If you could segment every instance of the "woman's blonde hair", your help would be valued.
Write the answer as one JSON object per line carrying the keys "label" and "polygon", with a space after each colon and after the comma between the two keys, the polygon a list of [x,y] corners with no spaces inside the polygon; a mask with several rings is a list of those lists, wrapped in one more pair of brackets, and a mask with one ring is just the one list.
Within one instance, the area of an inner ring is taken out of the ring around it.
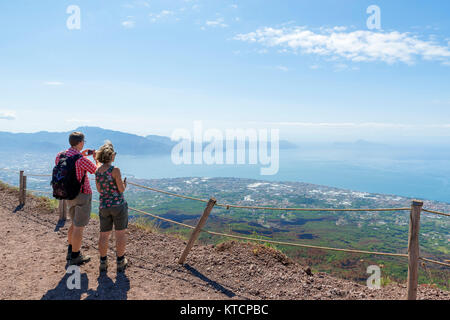
{"label": "woman's blonde hair", "polygon": [[112,144],[109,140],[106,140],[104,144],[96,152],[96,159],[103,164],[108,163],[112,161],[113,157],[116,153]]}

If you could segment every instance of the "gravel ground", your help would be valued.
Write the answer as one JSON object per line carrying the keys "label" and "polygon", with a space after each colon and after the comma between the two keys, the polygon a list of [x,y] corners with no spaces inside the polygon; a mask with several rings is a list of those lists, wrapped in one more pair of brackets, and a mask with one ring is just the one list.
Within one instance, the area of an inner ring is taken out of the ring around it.
{"label": "gravel ground", "polygon": [[[183,266],[176,263],[187,242],[174,236],[148,232],[130,224],[127,252],[130,265],[124,274],[116,274],[113,238],[110,242],[109,259],[110,267],[107,274],[100,275],[98,269],[99,259],[97,251],[97,244],[99,225],[97,219],[92,219],[85,230],[82,251],[93,258],[89,263],[81,267],[81,289],[69,290],[66,283],[69,276],[66,272],[66,237],[70,219],[62,226],[58,226],[58,214],[44,206],[41,200],[28,195],[26,206],[16,212],[17,200],[16,192],[0,186],[0,290],[0,299],[186,299],[190,300],[207,299],[301,299],[318,300],[405,299],[406,285],[396,284],[377,290],[370,289],[365,286],[319,273],[312,274],[307,267],[299,265],[277,251],[264,246],[231,241],[217,246],[195,245],[187,259],[187,264]],[[418,299],[450,300],[450,292],[435,289],[428,286],[419,286]]]}

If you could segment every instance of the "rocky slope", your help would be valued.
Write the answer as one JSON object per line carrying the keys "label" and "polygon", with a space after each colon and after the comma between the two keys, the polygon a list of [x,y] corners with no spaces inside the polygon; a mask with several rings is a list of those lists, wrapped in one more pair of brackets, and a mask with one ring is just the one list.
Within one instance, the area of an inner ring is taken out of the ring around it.
{"label": "rocky slope", "polygon": [[[183,267],[176,263],[185,245],[185,240],[169,235],[149,232],[130,224],[129,233],[128,257],[131,263],[125,274],[116,274],[114,252],[109,250],[110,271],[104,276],[98,273],[99,258],[96,250],[99,226],[97,219],[92,219],[85,231],[82,251],[92,257],[91,262],[81,268],[81,290],[69,290],[66,285],[68,276],[65,272],[66,236],[70,220],[63,226],[58,225],[58,214],[48,206],[47,202],[29,195],[24,209],[16,211],[17,195],[15,191],[0,185],[0,281],[0,299],[314,299],[403,299],[406,293],[406,286],[397,284],[378,290],[373,290],[361,285],[332,277],[323,273],[312,274],[308,268],[298,265],[279,252],[264,246],[230,241],[216,246],[195,245]],[[418,299],[450,299],[450,293],[425,286],[419,287]],[[110,250],[114,246],[111,239]]]}

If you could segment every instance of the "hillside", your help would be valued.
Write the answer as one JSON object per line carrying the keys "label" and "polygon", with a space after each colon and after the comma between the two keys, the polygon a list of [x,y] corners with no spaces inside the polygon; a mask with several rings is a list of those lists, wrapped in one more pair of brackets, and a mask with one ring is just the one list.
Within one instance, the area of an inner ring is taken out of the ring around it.
{"label": "hillside", "polygon": [[74,131],[80,131],[84,133],[87,141],[86,148],[97,148],[103,144],[106,139],[110,140],[114,143],[116,151],[122,154],[136,155],[159,154],[169,154],[172,146],[167,142],[171,140],[167,137],[155,136],[144,137],[132,134],[95,127],[80,127],[66,132],[49,132],[45,131],[34,133],[18,133],[0,132],[0,148],[5,151],[14,152],[18,152],[22,151],[31,152],[35,151],[42,152],[50,152],[55,153],[67,148],[69,134]]}
{"label": "hillside", "polygon": [[[405,253],[408,245],[409,211],[389,212],[306,212],[238,209],[234,208],[215,207],[205,227],[212,231],[281,241],[339,248],[386,252]],[[155,188],[205,199],[214,196],[222,203],[276,207],[333,208],[364,208],[409,207],[412,199],[395,195],[369,193],[298,182],[276,182],[239,178],[199,178],[192,177],[165,179],[134,179],[128,176],[128,181]],[[303,250],[290,246],[276,245],[276,248],[302,265],[312,265],[315,270],[327,273],[336,277],[364,284],[367,278],[366,270],[369,265],[383,265],[382,282],[403,281],[407,278],[407,263],[403,258],[363,255],[321,250]],[[160,194],[130,185],[125,196],[130,206],[194,226],[204,207],[203,203]],[[448,260],[450,235],[448,231],[450,226],[450,218],[423,212],[421,220],[421,254],[426,258],[442,261]],[[450,289],[449,272],[447,268],[432,264],[425,264],[419,270],[419,283],[436,285],[446,290]],[[28,190],[49,190],[48,177],[28,177]],[[187,237],[190,230],[164,222],[157,222],[161,231]],[[444,212],[450,212],[450,204],[441,202],[424,200],[424,208]],[[47,165],[52,161],[37,162],[32,158],[24,158],[21,166],[25,167],[29,164],[32,169],[28,172],[48,173],[50,168],[34,169],[37,164]],[[203,243],[214,245],[225,239],[203,233],[200,238]],[[17,173],[0,172],[0,179],[11,184],[17,183]],[[136,212],[131,211],[130,215],[138,216]],[[5,164],[9,163],[8,158],[4,157]],[[19,163],[21,159],[14,159]],[[94,206],[93,211],[98,212]]]}
{"label": "hillside", "polygon": [[[409,211],[389,212],[304,212],[269,210],[256,210],[215,207],[206,226],[208,230],[280,241],[372,251],[405,253],[408,246]],[[297,182],[275,182],[237,178],[206,178],[187,177],[183,178],[140,180],[138,183],[151,187],[206,199],[213,196],[223,203],[251,206],[322,208],[366,208],[409,207],[412,199],[398,196],[368,193]],[[313,265],[315,269],[363,284],[366,280],[366,269],[370,264],[384,265],[382,275],[385,281],[404,281],[407,276],[407,264],[405,260],[396,258],[351,254],[317,250],[300,250],[295,247],[276,245],[279,249],[299,263]],[[195,224],[199,214],[203,209],[203,204],[146,191],[140,188],[131,187],[127,191],[127,199],[131,206],[188,224]],[[448,259],[448,249],[450,220],[446,217],[424,213],[421,218],[421,254],[429,258],[442,261]],[[428,265],[420,270],[419,283],[434,283],[449,290],[449,270],[435,265]],[[424,208],[446,212],[450,211],[450,206],[446,203],[424,200]],[[167,223],[161,223],[161,228],[187,235],[187,231]],[[215,244],[222,239],[204,234],[200,239],[211,244]]]}
{"label": "hillside", "polygon": [[[111,140],[113,143],[117,152],[121,154],[138,156],[141,155],[156,155],[169,154],[176,143],[169,137],[154,135],[141,136],[134,134],[124,132],[105,129],[97,127],[84,126],[71,130],[63,132],[52,132],[44,131],[33,133],[22,133],[0,132],[0,150],[14,153],[29,152],[46,152],[55,153],[67,148],[69,134],[74,131],[79,131],[84,133],[86,138],[86,148],[91,148],[95,149],[102,145],[105,140]],[[279,140],[279,149],[293,149],[298,147],[294,144],[285,140]],[[203,147],[209,144],[205,142]],[[223,143],[225,149],[225,140]],[[235,148],[239,147],[236,144]]]}
{"label": "hillside", "polygon": [[[244,243],[228,242],[215,246],[196,245],[188,257],[186,266],[177,265],[177,260],[186,242],[181,238],[146,230],[135,225],[130,225],[128,255],[131,265],[124,275],[116,275],[114,268],[107,275],[99,276],[96,246],[98,234],[98,220],[92,219],[85,232],[83,250],[93,258],[91,262],[82,268],[82,290],[70,290],[66,289],[65,260],[65,241],[68,224],[57,226],[58,216],[47,199],[28,196],[24,209],[15,212],[18,192],[0,184],[0,269],[0,299],[208,299],[403,299],[406,290],[404,285],[394,285],[378,290],[372,290],[362,285],[332,277],[324,273],[310,273],[307,268],[295,263],[279,252],[268,247]],[[425,286],[419,286],[418,299],[450,299],[450,293]],[[109,261],[114,258],[110,251]]]}

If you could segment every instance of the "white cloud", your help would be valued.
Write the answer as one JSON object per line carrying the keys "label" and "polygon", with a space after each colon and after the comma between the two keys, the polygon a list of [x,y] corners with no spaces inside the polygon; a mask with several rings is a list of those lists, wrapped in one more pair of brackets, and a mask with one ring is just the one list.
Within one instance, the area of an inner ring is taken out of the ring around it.
{"label": "white cloud", "polygon": [[132,20],[127,20],[125,21],[124,21],[120,24],[124,27],[128,29],[134,28],[135,26],[135,22]]}
{"label": "white cloud", "polygon": [[344,63],[338,63],[333,66],[334,72],[338,72],[347,71],[352,70],[350,71],[355,71],[359,70],[359,67],[355,66],[350,66]]}
{"label": "white cloud", "polygon": [[8,111],[0,111],[0,120],[15,120],[16,118],[16,116],[14,112]]}
{"label": "white cloud", "polygon": [[141,6],[149,8],[150,6],[149,1],[141,0],[137,0],[133,2],[135,3],[134,4],[138,6]]}
{"label": "white cloud", "polygon": [[333,122],[335,123],[323,122],[316,123],[314,122],[271,122],[272,125],[286,126],[307,127],[319,127],[342,128],[399,128],[403,128],[411,126],[406,124],[390,123],[368,122],[364,123],[344,122]]}
{"label": "white cloud", "polygon": [[206,21],[205,25],[212,27],[220,27],[224,28],[228,27],[228,25],[224,23],[224,19],[222,18],[218,18],[215,20],[210,20]]}
{"label": "white cloud", "polygon": [[150,13],[149,16],[151,17],[151,21],[154,22],[158,22],[156,21],[172,16],[176,14],[172,11],[168,10],[163,10],[159,13]]}
{"label": "white cloud", "polygon": [[286,121],[284,122],[268,122],[264,123],[265,125],[284,126],[288,126],[308,128],[340,128],[344,129],[359,128],[384,129],[392,128],[393,129],[420,128],[440,128],[445,129],[450,128],[450,124],[446,123],[436,124],[409,124],[399,123],[377,122],[363,122],[359,123],[355,122],[304,122]]}
{"label": "white cloud", "polygon": [[59,86],[63,85],[63,82],[57,81],[46,81],[48,82],[44,82],[43,84],[49,86]]}
{"label": "white cloud", "polygon": [[130,3],[126,3],[121,6],[128,9],[132,9],[136,7],[144,7],[149,8],[150,6],[149,2],[144,0],[137,0]]}
{"label": "white cloud", "polygon": [[332,29],[335,31],[342,32],[342,31],[346,31],[347,29],[347,27],[343,26],[336,26]]}
{"label": "white cloud", "polygon": [[356,62],[381,61],[390,64],[401,62],[408,64],[414,64],[418,58],[431,61],[439,61],[448,65],[450,59],[450,49],[448,45],[443,46],[432,40],[422,40],[413,35],[396,31],[386,32],[377,32],[365,30],[359,30],[346,32],[346,27],[321,28],[317,31],[310,30],[306,27],[290,27],[276,28],[264,27],[252,32],[235,36],[235,40],[258,44],[268,47],[278,48],[283,51],[299,52],[331,57],[335,59],[341,58]]}
{"label": "white cloud", "polygon": [[289,69],[287,67],[279,65],[279,66],[274,67],[278,70],[285,72],[289,71]]}
{"label": "white cloud", "polygon": [[342,63],[337,63],[339,64],[334,65],[334,71],[337,72],[344,71],[348,69],[350,67],[346,64]]}
{"label": "white cloud", "polygon": [[69,123],[90,123],[93,121],[88,119],[82,119],[72,118],[70,119],[66,119],[65,121]]}

